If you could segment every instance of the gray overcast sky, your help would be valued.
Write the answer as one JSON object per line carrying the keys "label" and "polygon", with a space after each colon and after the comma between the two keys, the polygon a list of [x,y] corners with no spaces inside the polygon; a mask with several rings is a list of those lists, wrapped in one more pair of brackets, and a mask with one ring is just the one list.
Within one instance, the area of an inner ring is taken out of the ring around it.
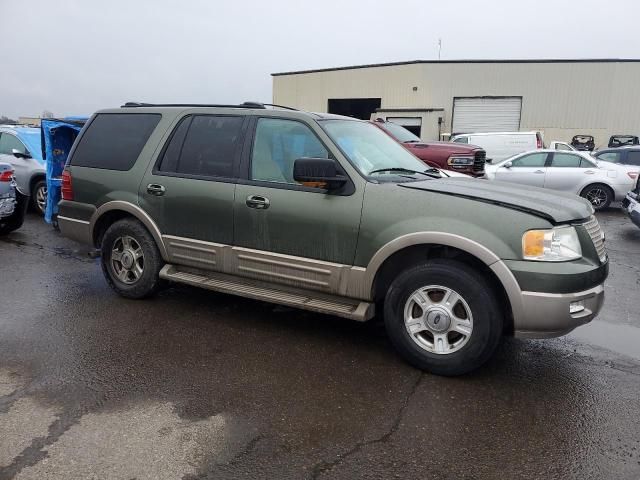
{"label": "gray overcast sky", "polygon": [[0,116],[39,115],[45,108],[58,115],[89,114],[98,109],[117,106],[128,100],[155,102],[240,102],[245,100],[270,101],[272,72],[370,63],[437,58],[437,38],[443,38],[442,59],[497,58],[640,58],[640,0],[578,1],[460,0],[456,2],[404,0],[369,1],[331,0],[312,1],[295,0],[241,1],[230,2],[198,0],[166,1],[0,0],[0,22],[3,42],[0,52]]}

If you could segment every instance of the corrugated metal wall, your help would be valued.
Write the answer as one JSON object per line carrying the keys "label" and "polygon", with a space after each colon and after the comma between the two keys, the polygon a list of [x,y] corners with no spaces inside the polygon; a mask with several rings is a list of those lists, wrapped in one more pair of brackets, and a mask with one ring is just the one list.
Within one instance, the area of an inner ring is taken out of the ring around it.
{"label": "corrugated metal wall", "polygon": [[610,134],[640,134],[640,96],[636,93],[640,81],[640,63],[567,62],[563,63],[430,63],[386,66],[273,76],[273,102],[313,111],[326,112],[328,98],[348,98],[381,97],[383,108],[434,108],[441,107],[445,109],[443,132],[449,131],[454,97],[495,96],[519,96],[523,98],[522,107],[521,130],[543,130],[546,140],[570,140],[574,134],[583,133],[595,135],[597,145],[605,145]]}

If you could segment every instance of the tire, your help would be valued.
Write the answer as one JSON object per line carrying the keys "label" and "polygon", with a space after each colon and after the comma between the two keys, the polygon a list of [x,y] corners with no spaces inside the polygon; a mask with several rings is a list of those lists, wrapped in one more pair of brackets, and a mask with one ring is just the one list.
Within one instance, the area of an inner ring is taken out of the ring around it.
{"label": "tire", "polygon": [[587,186],[581,193],[581,197],[588,199],[596,211],[599,211],[608,208],[614,199],[614,194],[610,187],[603,184],[594,184]]}
{"label": "tire", "polygon": [[31,206],[32,210],[44,216],[46,210],[47,192],[47,188],[46,181],[43,179],[36,181],[33,186],[31,192]]}
{"label": "tire", "polygon": [[[159,277],[159,272],[163,265],[163,261],[154,239],[145,227],[135,219],[124,219],[113,223],[106,231],[101,242],[101,264],[104,275],[110,287],[120,295],[127,298],[138,299],[148,297],[157,292],[162,283]],[[117,256],[121,258],[113,258]]]}
{"label": "tire", "polygon": [[[478,368],[490,358],[501,339],[504,319],[494,292],[488,285],[487,279],[476,271],[462,263],[446,259],[435,259],[404,271],[392,283],[385,296],[384,316],[387,333],[394,347],[405,360],[417,368],[439,375],[448,376],[462,375]],[[450,305],[446,303],[446,293],[457,294],[459,298],[451,296],[454,300]],[[411,318],[409,322],[417,333],[409,333],[404,317]],[[427,300],[423,310],[414,299]]]}

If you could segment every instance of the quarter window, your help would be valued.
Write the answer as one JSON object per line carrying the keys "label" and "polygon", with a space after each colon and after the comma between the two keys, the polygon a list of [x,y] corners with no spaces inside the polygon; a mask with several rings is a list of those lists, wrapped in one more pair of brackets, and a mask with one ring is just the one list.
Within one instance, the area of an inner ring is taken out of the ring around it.
{"label": "quarter window", "polygon": [[254,180],[292,184],[296,184],[293,178],[293,168],[295,160],[299,158],[329,158],[329,153],[311,129],[300,122],[280,119],[260,118],[257,123],[251,163],[251,179]]}
{"label": "quarter window", "polygon": [[131,169],[135,163],[142,149],[161,118],[160,114],[105,114],[97,115],[91,122],[86,131],[82,136],[70,161],[70,165],[125,171]]}
{"label": "quarter window", "polygon": [[225,116],[199,115],[184,117],[175,130],[161,160],[158,170],[164,172],[207,177],[233,177],[233,169],[236,150],[241,142],[243,117],[237,116]]}
{"label": "quarter window", "polygon": [[545,165],[548,154],[546,153],[533,153],[516,159],[511,162],[513,167],[544,167]]}
{"label": "quarter window", "polygon": [[20,140],[14,136],[10,134],[4,133],[0,133],[0,154],[12,155],[13,148],[17,150],[24,155],[27,151],[27,150]]}

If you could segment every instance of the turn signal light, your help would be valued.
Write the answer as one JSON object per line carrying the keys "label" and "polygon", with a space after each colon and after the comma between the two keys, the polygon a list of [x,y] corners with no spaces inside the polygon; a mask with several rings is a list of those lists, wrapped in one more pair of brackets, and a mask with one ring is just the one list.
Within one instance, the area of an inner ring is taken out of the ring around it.
{"label": "turn signal light", "polygon": [[532,230],[525,233],[523,237],[523,252],[525,257],[538,257],[543,255],[544,251],[544,242],[545,232],[538,230]]}
{"label": "turn signal light", "polygon": [[68,170],[65,169],[62,174],[61,196],[63,200],[73,200],[74,196],[73,194],[71,174]]}

